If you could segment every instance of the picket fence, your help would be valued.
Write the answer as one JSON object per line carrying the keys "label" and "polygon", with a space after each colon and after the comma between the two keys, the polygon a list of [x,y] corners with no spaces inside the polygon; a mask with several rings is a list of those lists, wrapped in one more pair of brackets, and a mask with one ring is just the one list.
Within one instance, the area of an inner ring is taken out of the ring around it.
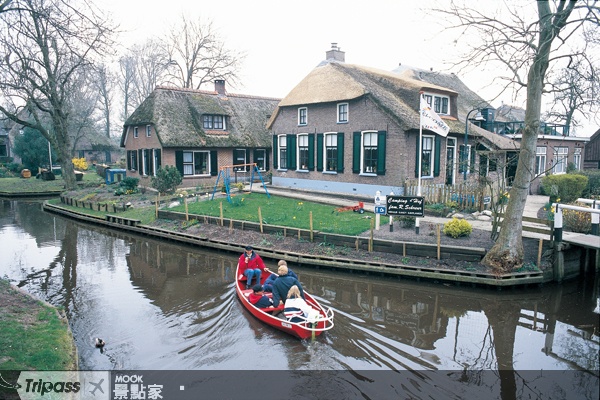
{"label": "picket fence", "polygon": [[[500,191],[498,186],[491,187],[485,186],[475,186],[471,183],[464,183],[452,185],[448,185],[422,182],[421,187],[421,194],[425,199],[426,204],[446,204],[450,202],[456,202],[461,209],[475,209],[481,211],[485,209],[487,204],[493,201],[497,201],[498,195]],[[415,181],[407,181],[403,186],[405,196],[417,196],[418,192],[418,183]]]}

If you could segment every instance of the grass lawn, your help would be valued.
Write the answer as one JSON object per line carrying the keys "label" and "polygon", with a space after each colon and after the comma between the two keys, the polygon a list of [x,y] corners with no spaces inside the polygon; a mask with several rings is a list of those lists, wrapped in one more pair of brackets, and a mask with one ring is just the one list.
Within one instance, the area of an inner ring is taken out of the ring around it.
{"label": "grass lawn", "polygon": [[[210,200],[196,201],[188,198],[188,213],[220,217],[221,213],[221,203],[224,218],[230,219],[259,222],[259,208],[263,224],[276,225],[306,229],[310,229],[311,213],[312,217],[313,229],[317,231],[350,235],[357,235],[370,229],[372,220],[374,223],[374,214],[366,212],[362,214],[351,211],[336,211],[340,206],[328,205],[273,195],[269,198],[265,194],[257,193],[250,193],[246,194],[237,194],[231,198],[231,204],[224,198]],[[185,205],[169,209],[173,211],[185,212]],[[382,215],[381,220],[382,225],[389,222],[388,217]]]}
{"label": "grass lawn", "polygon": [[[33,193],[44,192],[49,192],[60,193],[64,191],[64,183],[62,176],[58,175],[55,180],[49,181],[45,181],[41,179],[36,179],[35,176],[28,178],[12,177],[0,178],[0,193],[7,194]],[[103,179],[93,171],[90,171],[84,174],[82,184],[86,185],[99,184],[103,183]]]}
{"label": "grass lawn", "polygon": [[3,305],[0,309],[0,342],[2,346],[2,353],[0,357],[0,370],[69,370],[75,367],[76,359],[66,319],[61,319],[55,309],[43,303],[13,289],[7,281],[0,279],[0,301]]}

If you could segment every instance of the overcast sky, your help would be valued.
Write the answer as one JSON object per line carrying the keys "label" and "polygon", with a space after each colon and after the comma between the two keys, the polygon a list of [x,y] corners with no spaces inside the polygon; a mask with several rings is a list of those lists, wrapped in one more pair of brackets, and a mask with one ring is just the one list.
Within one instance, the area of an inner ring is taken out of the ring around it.
{"label": "overcast sky", "polygon": [[[446,72],[454,72],[473,90],[489,101],[499,93],[498,87],[490,87],[494,73],[489,71],[460,72],[451,68],[451,62],[457,60],[464,50],[459,41],[455,41],[457,33],[445,31],[433,13],[425,11],[437,3],[443,4],[446,0],[347,0],[342,2],[327,0],[304,0],[300,2],[281,0],[162,0],[102,0],[98,4],[109,11],[124,32],[120,41],[125,46],[143,42],[148,38],[161,35],[184,14],[189,18],[210,19],[228,48],[244,53],[246,57],[240,72],[241,84],[236,87],[228,86],[229,92],[282,98],[321,61],[334,41],[345,52],[346,62],[393,71],[399,64]],[[508,92],[492,103],[496,108],[503,103],[524,107],[524,102],[514,101]],[[590,126],[581,130],[580,135],[590,136],[597,129]],[[496,0],[472,0],[477,2],[486,1],[490,8]]]}

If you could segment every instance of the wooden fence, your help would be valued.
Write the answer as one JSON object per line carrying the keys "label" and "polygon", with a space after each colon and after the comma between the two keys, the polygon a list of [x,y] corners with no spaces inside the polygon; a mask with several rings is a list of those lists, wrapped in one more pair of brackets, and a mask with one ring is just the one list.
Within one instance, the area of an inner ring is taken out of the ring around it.
{"label": "wooden fence", "polygon": [[[425,183],[421,182],[421,194],[425,199],[426,204],[445,204],[451,202],[455,202],[463,209],[476,209],[481,211],[485,208],[485,204],[494,200],[491,195],[491,191],[489,187],[474,186],[472,183],[466,183],[451,185],[438,184],[427,182]],[[416,196],[418,192],[418,183],[415,181],[407,181],[403,187],[405,196]],[[494,196],[497,197],[500,189],[497,186],[493,188]]]}

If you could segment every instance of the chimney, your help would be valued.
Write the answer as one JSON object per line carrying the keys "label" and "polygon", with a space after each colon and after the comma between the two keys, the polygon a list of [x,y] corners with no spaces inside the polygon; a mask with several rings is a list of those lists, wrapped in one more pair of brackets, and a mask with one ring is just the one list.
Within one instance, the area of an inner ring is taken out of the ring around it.
{"label": "chimney", "polygon": [[337,45],[337,43],[331,43],[331,50],[327,51],[326,54],[326,60],[328,60],[340,62],[345,62],[345,52],[341,51],[341,50]]}
{"label": "chimney", "polygon": [[218,79],[214,81],[215,88],[215,92],[220,95],[225,95],[225,80]]}

